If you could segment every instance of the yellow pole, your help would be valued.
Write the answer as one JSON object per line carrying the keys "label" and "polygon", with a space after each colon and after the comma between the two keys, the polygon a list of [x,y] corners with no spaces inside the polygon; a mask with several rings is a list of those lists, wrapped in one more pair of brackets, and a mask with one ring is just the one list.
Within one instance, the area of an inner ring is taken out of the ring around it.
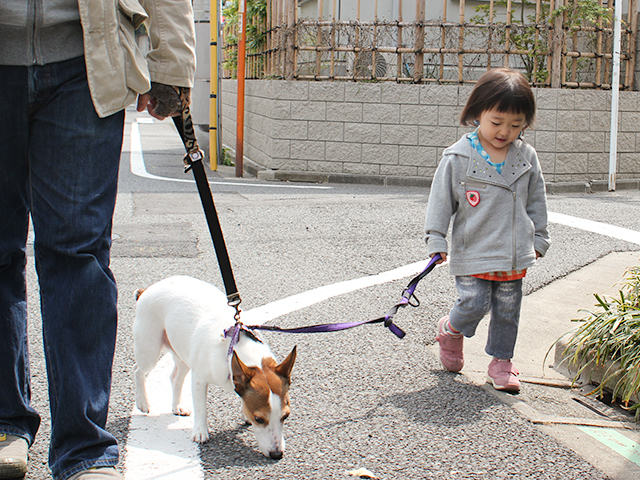
{"label": "yellow pole", "polygon": [[218,118],[217,114],[218,108],[218,54],[217,50],[218,38],[219,0],[210,0],[210,9],[211,13],[210,18],[210,94],[209,117],[209,148],[210,166],[211,170],[217,170],[218,158]]}

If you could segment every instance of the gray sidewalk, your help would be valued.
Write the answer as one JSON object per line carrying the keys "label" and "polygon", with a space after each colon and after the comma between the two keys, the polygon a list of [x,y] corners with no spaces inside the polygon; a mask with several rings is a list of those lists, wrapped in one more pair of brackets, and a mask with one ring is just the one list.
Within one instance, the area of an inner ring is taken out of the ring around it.
{"label": "gray sidewalk", "polygon": [[[592,386],[572,387],[571,379],[562,374],[562,368],[554,369],[555,342],[578,326],[570,320],[587,316],[579,310],[590,310],[596,303],[594,294],[615,295],[627,268],[640,264],[640,253],[636,252],[610,253],[593,263],[524,297],[517,345],[513,361],[524,387],[518,396],[495,391],[486,380],[486,371],[490,358],[484,351],[487,334],[488,318],[481,322],[475,337],[464,340],[465,365],[461,373],[472,382],[498,398],[547,433],[586,458],[590,463],[616,480],[640,479],[640,427],[619,411],[585,395],[592,390]],[[620,433],[636,444],[630,459],[580,430],[581,427],[596,427],[605,439],[613,432]],[[435,356],[439,355],[437,342],[431,349]]]}

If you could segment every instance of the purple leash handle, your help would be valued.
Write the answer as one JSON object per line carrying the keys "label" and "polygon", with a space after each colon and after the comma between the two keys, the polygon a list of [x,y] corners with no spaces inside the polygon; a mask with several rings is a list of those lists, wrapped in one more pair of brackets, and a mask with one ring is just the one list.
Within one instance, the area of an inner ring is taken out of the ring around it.
{"label": "purple leash handle", "polygon": [[[302,327],[286,328],[269,325],[255,325],[247,326],[238,321],[236,324],[225,331],[225,337],[231,337],[228,354],[231,356],[234,348],[239,339],[240,332],[244,331],[253,336],[259,341],[262,341],[252,333],[255,330],[260,330],[273,331],[287,333],[316,333],[340,331],[352,328],[366,324],[379,323],[383,322],[386,327],[399,338],[403,339],[406,333],[392,322],[393,317],[397,312],[399,308],[409,305],[415,307],[419,306],[419,302],[414,293],[418,283],[423,278],[435,268],[437,262],[442,259],[441,254],[435,254],[428,263],[424,270],[412,280],[404,291],[400,302],[393,306],[384,317],[365,321],[323,324]],[[416,303],[411,303],[411,298],[415,299]]]}
{"label": "purple leash handle", "polygon": [[[422,272],[417,276],[412,279],[406,289],[404,290],[403,295],[399,303],[398,303],[388,311],[384,318],[385,326],[390,329],[394,325],[392,320],[394,315],[396,314],[399,308],[409,306],[418,307],[420,303],[416,296],[415,298],[414,292],[419,282],[434,269],[438,261],[442,260],[442,256],[437,252],[430,260]],[[412,298],[414,298],[416,302],[415,304],[410,303]]]}

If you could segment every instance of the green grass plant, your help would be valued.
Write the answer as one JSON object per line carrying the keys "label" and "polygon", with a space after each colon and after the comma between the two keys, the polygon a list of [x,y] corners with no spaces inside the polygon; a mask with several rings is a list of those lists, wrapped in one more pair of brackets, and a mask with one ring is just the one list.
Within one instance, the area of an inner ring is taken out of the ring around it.
{"label": "green grass plant", "polygon": [[627,271],[618,296],[609,298],[595,294],[597,302],[594,311],[585,311],[588,315],[578,321],[583,323],[571,337],[563,353],[563,360],[578,368],[574,381],[579,378],[586,369],[600,369],[604,371],[603,380],[591,394],[603,396],[606,388],[611,390],[614,400],[619,400],[626,409],[635,410],[636,420],[640,418],[640,405],[638,401],[640,389],[640,267],[633,267]]}

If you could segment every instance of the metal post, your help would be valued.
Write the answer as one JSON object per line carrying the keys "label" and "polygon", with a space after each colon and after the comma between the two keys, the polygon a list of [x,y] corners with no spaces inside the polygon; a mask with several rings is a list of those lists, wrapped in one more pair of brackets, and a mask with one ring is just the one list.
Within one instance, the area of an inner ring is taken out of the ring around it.
{"label": "metal post", "polygon": [[621,12],[622,0],[616,0],[614,12],[614,37],[613,60],[612,96],[611,113],[610,147],[609,164],[609,175],[608,190],[613,192],[616,188],[617,145],[618,127],[619,93],[620,71],[621,30]]}
{"label": "metal post", "polygon": [[209,23],[210,29],[210,93],[209,116],[209,148],[210,170],[217,170],[219,157],[218,140],[218,48],[218,25],[219,11],[218,13],[219,0],[210,0],[210,19]]}
{"label": "metal post", "polygon": [[238,46],[237,67],[237,120],[236,143],[235,177],[243,177],[243,144],[244,122],[244,107],[245,85],[245,65],[246,43],[246,0],[239,0],[239,27],[238,38],[239,42]]}

